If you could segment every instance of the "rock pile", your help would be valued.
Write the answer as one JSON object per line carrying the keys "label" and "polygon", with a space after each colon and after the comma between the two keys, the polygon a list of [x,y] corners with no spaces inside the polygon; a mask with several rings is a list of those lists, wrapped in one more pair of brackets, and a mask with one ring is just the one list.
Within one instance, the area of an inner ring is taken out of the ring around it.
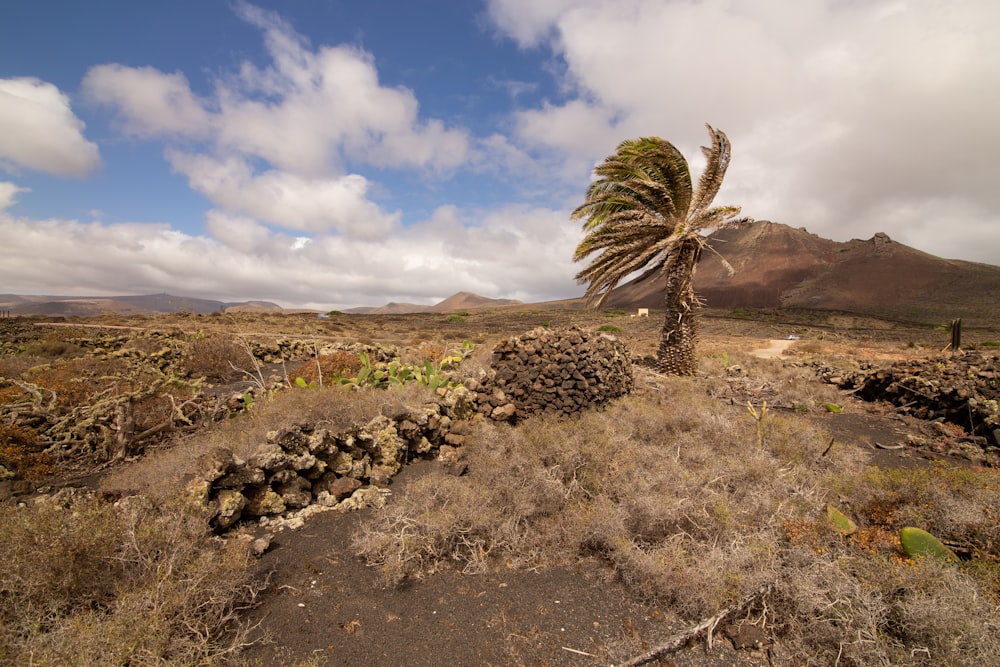
{"label": "rock pile", "polygon": [[566,330],[535,329],[520,336],[502,340],[494,349],[491,367],[485,378],[475,386],[479,413],[498,421],[516,421],[534,413],[555,412],[571,414],[599,405],[630,392],[634,384],[631,362],[625,345],[613,336],[597,332],[588,332],[574,327]]}
{"label": "rock pile", "polygon": [[969,353],[959,356],[897,362],[886,368],[867,369],[840,377],[831,375],[827,380],[845,389],[852,389],[858,397],[868,401],[884,401],[896,405],[899,412],[922,419],[948,422],[960,427],[982,446],[1000,446],[1000,412],[997,405],[1000,400],[1000,357]]}
{"label": "rock pile", "polygon": [[193,480],[188,484],[187,491],[192,498],[208,506],[215,529],[226,530],[241,520],[258,520],[315,504],[344,510],[367,506],[404,464],[414,458],[448,454],[448,448],[463,444],[469,418],[473,413],[473,395],[462,386],[450,390],[440,403],[434,403],[415,409],[401,405],[363,425],[354,425],[341,432],[333,432],[316,424],[304,423],[271,432],[244,461],[227,448],[220,447],[201,457]]}

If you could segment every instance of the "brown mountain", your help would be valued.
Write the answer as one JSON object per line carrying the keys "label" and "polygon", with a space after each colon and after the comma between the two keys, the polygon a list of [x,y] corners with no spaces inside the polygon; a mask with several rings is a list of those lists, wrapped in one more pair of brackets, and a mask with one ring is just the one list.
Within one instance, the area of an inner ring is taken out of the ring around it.
{"label": "brown mountain", "polygon": [[[960,317],[972,324],[996,325],[1000,316],[1000,266],[943,259],[896,242],[879,232],[870,239],[836,242],[781,224],[763,221],[742,228],[719,231],[708,237],[712,251],[706,249],[695,273],[694,289],[710,308],[798,308],[871,314],[900,320],[937,323]],[[608,307],[628,308],[643,307],[661,308],[663,303],[662,284],[654,278],[641,283],[631,282],[616,289],[607,302]],[[731,275],[723,262],[723,258],[736,270]]]}
{"label": "brown mountain", "polygon": [[495,307],[506,306],[521,305],[521,301],[510,299],[494,299],[485,297],[469,292],[459,292],[434,305],[431,309],[432,312],[453,312],[463,310],[478,310]]}
{"label": "brown mountain", "polygon": [[493,299],[481,296],[468,292],[459,292],[434,305],[426,305],[391,302],[381,307],[361,307],[350,309],[344,312],[356,314],[399,314],[422,313],[444,313],[465,310],[480,310],[488,308],[517,305],[523,302],[510,299]]}
{"label": "brown mountain", "polygon": [[74,316],[87,317],[111,312],[126,315],[147,315],[161,313],[187,312],[204,314],[232,309],[248,308],[257,312],[282,311],[281,307],[271,302],[253,301],[233,303],[189,297],[181,297],[167,294],[115,296],[109,297],[76,297],[68,296],[0,294],[0,310],[7,311],[14,315]]}

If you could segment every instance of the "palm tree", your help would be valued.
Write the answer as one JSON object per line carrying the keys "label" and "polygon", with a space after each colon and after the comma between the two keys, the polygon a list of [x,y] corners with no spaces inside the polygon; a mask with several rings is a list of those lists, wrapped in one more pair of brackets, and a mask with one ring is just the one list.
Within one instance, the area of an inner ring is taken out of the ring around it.
{"label": "palm tree", "polygon": [[697,369],[695,352],[698,302],[692,287],[695,266],[705,245],[703,230],[723,228],[748,222],[749,218],[737,218],[741,208],[732,206],[711,207],[712,202],[720,188],[730,160],[730,144],[725,134],[708,125],[712,146],[701,148],[708,161],[697,188],[693,188],[687,161],[676,147],[659,137],[626,140],[593,171],[598,178],[590,185],[585,202],[573,211],[572,219],[584,219],[583,228],[586,234],[574,253],[574,261],[580,261],[595,253],[600,253],[575,277],[579,283],[590,283],[585,294],[589,305],[599,307],[623,278],[645,269],[639,280],[662,276],[666,289],[664,326],[658,351],[658,366],[662,372],[679,375],[694,375]]}

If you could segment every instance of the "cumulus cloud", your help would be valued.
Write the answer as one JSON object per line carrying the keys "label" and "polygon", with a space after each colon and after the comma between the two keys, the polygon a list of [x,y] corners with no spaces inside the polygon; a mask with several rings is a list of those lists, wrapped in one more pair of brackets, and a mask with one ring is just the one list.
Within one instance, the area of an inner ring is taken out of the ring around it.
{"label": "cumulus cloud", "polygon": [[20,167],[55,175],[80,177],[89,174],[101,164],[98,147],[83,136],[84,124],[72,111],[69,98],[52,84],[35,78],[0,79],[0,168],[13,169]]}
{"label": "cumulus cloud", "polygon": [[[704,121],[727,131],[734,146],[734,158],[720,201],[742,203],[748,213],[803,227],[840,241],[883,231],[911,245],[927,244],[924,226],[949,226],[948,251],[970,259],[1000,262],[996,249],[983,244],[989,211],[1000,205],[1000,165],[990,158],[1000,147],[994,120],[1000,113],[1000,65],[993,53],[996,32],[1000,27],[1000,6],[995,3],[944,3],[928,0],[847,3],[831,0],[790,3],[707,0],[696,3],[649,0],[562,0],[548,4],[525,0],[489,0],[489,12],[498,30],[526,48],[547,47],[564,63],[567,98],[520,113],[516,133],[521,145],[544,145],[562,154],[565,177],[580,179],[579,166],[589,148],[591,164],[615,148],[609,138],[656,134],[668,138],[691,157],[705,140]],[[931,244],[922,248],[936,253],[943,247]]]}
{"label": "cumulus cloud", "polygon": [[315,232],[337,231],[348,236],[367,238],[382,238],[394,229],[399,221],[400,213],[387,213],[366,197],[369,186],[368,180],[359,175],[311,178],[280,170],[268,170],[256,175],[244,158],[232,157],[221,160],[207,155],[194,155],[172,150],[166,154],[174,169],[186,175],[192,188],[200,192],[225,210],[250,216],[255,219],[293,229]]}
{"label": "cumulus cloud", "polygon": [[218,152],[236,153],[266,161],[275,168],[309,176],[342,173],[345,160],[380,167],[449,170],[467,161],[470,139],[466,130],[446,127],[439,119],[421,120],[418,101],[410,89],[381,85],[372,55],[349,45],[323,46],[315,50],[278,14],[244,3],[236,3],[237,15],[262,30],[270,64],[262,68],[244,61],[236,72],[219,78],[210,97],[197,97],[183,73],[165,73],[150,67],[130,67],[114,63],[90,68],[82,85],[88,98],[115,108],[126,131],[139,137],[173,136],[207,140]]}
{"label": "cumulus cloud", "polygon": [[13,183],[0,181],[0,212],[4,211],[14,203],[17,193],[30,191],[26,188],[22,188]]}
{"label": "cumulus cloud", "polygon": [[[186,235],[165,225],[84,223],[73,220],[32,220],[14,217],[0,210],[0,238],[5,238],[7,260],[0,265],[0,284],[14,293],[45,291],[80,295],[169,292],[224,300],[269,299],[284,305],[324,308],[379,304],[389,300],[432,304],[463,288],[492,296],[534,301],[570,297],[580,291],[573,282],[569,258],[578,239],[576,225],[567,222],[562,211],[516,207],[487,213],[464,211],[450,206],[438,210],[431,217],[386,239],[347,238],[330,234],[296,237],[275,231],[248,218],[213,209],[206,217],[211,236]],[[471,219],[482,215],[480,224],[470,225]]]}
{"label": "cumulus cloud", "polygon": [[130,67],[117,64],[106,64],[92,67],[87,73],[82,84],[85,95],[92,100],[114,106],[118,109],[125,131],[129,134],[142,137],[152,137],[164,135],[193,136],[208,136],[215,121],[207,108],[208,102],[200,99],[192,93],[188,80],[182,73],[164,73],[151,67]]}

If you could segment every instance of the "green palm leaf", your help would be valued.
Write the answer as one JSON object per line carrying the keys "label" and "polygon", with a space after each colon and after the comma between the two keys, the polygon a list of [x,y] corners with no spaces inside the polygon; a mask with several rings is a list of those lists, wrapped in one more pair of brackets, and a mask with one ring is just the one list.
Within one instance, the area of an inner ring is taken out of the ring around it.
{"label": "green palm leaf", "polygon": [[[733,206],[712,206],[729,165],[731,152],[728,136],[708,125],[712,146],[701,148],[708,162],[694,189],[687,160],[673,144],[658,137],[644,137],[621,142],[615,151],[593,170],[597,178],[588,187],[585,201],[572,212],[572,219],[581,220],[586,235],[574,252],[574,261],[590,261],[576,276],[578,282],[588,284],[585,295],[589,305],[600,307],[622,280],[642,270],[640,281],[659,274],[667,285],[666,318],[660,349],[661,369],[682,374],[693,374],[694,313],[699,304],[691,288],[691,280],[704,243],[703,231],[746,223],[750,218],[739,218],[740,208]],[[691,349],[674,349],[679,345]]]}

